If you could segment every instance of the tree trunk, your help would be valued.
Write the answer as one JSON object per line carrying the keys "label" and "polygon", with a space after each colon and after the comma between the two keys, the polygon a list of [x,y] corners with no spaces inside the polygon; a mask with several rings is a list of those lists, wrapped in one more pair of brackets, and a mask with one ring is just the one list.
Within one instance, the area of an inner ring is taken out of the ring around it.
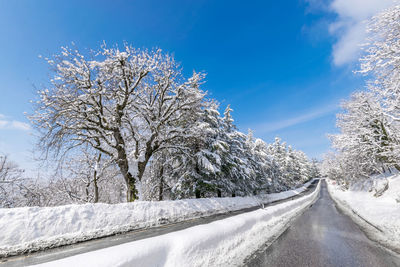
{"label": "tree trunk", "polygon": [[97,180],[97,169],[101,159],[101,153],[99,153],[99,155],[97,159],[96,166],[95,170],[94,171],[93,177],[94,187],[94,203],[97,203],[99,199],[99,194]]}
{"label": "tree trunk", "polygon": [[146,143],[146,149],[143,161],[139,161],[138,164],[138,176],[137,178],[140,182],[142,178],[146,169],[148,162],[152,156],[154,152],[159,146],[157,145],[152,146],[153,142],[153,141],[156,136],[154,133],[153,135]]}
{"label": "tree trunk", "polygon": [[99,194],[97,182],[97,178],[95,178],[94,181],[94,201],[92,202],[97,203],[98,203],[99,199]]}
{"label": "tree trunk", "polygon": [[87,182],[85,190],[86,196],[86,202],[89,202],[89,193],[90,181],[90,177],[88,177],[88,184]]}
{"label": "tree trunk", "polygon": [[125,149],[125,143],[123,138],[119,130],[115,130],[114,132],[114,136],[117,143],[116,147],[118,155],[118,159],[117,164],[123,176],[127,186],[127,202],[132,202],[137,199],[138,199],[138,193],[136,187],[136,181],[135,179],[129,171],[129,165]]}
{"label": "tree trunk", "polygon": [[163,189],[164,185],[163,174],[164,167],[162,165],[160,172],[160,176],[159,191],[159,201],[162,201],[163,199]]}
{"label": "tree trunk", "polygon": [[220,199],[222,197],[222,193],[220,189],[217,189],[217,195]]}
{"label": "tree trunk", "polygon": [[136,181],[134,177],[132,176],[130,172],[127,172],[126,175],[125,179],[128,181],[127,184],[128,188],[127,189],[127,200],[128,202],[132,202],[138,199],[138,192],[136,188]]}
{"label": "tree trunk", "polygon": [[196,188],[195,193],[196,198],[201,198],[201,192],[198,188],[197,190]]}

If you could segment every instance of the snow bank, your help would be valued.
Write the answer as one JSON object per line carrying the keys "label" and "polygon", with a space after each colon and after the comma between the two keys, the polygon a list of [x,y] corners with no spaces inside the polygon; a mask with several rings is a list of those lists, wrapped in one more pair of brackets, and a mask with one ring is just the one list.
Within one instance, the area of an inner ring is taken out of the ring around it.
{"label": "snow bank", "polygon": [[225,219],[175,232],[163,235],[128,243],[70,257],[39,265],[43,266],[72,266],[76,267],[81,266],[139,266],[143,267],[150,266],[241,266],[245,259],[283,230],[291,219],[301,212],[317,198],[320,185],[313,193],[297,199],[251,212],[245,213]]}
{"label": "snow bank", "polygon": [[210,198],[206,199],[188,199],[184,200],[152,202],[146,201],[139,201],[132,203],[112,204],[97,204],[69,205],[54,207],[31,207],[4,209],[0,209],[0,257],[6,256],[74,243],[91,239],[142,228],[177,222],[209,215],[224,213],[251,207],[296,195],[305,190],[312,181],[297,189],[274,194],[265,195],[261,197]]}
{"label": "snow bank", "polygon": [[[334,181],[327,180],[329,192],[333,198],[345,212],[349,215],[365,229],[370,237],[395,251],[400,252],[400,175],[393,175],[388,177],[376,177],[361,184],[355,185],[346,191],[341,190],[339,186],[335,185]],[[379,197],[374,196],[386,186],[388,184],[387,190]]]}

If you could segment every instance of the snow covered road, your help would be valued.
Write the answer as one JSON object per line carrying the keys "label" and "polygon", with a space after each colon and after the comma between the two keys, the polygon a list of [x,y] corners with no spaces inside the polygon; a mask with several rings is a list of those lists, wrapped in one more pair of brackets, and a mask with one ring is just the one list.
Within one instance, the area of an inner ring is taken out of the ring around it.
{"label": "snow covered road", "polygon": [[[31,255],[7,258],[7,262],[4,263],[5,266],[18,266],[41,263],[67,257],[74,255],[96,250],[107,247],[114,246],[135,240],[151,239],[149,237],[157,236],[177,231],[191,227],[199,225],[201,226],[214,221],[220,221],[227,218],[238,217],[240,213],[248,212],[245,214],[251,214],[250,210],[256,210],[259,208],[252,208],[221,215],[210,216],[189,221],[150,229],[142,231],[137,231],[122,235],[110,237],[74,245],[66,248],[59,248],[37,253]],[[306,192],[302,193],[290,198],[289,200],[296,199],[293,201],[286,201],[289,203],[302,199],[307,195],[314,191],[311,189]],[[267,206],[273,210],[275,206],[279,206],[285,204],[286,210],[289,204],[281,203],[285,200],[281,200]],[[315,182],[310,188],[315,188]],[[264,211],[262,216],[267,216]]]}
{"label": "snow covered road", "polygon": [[387,267],[400,266],[400,257],[381,247],[374,242],[370,241],[355,223],[348,217],[339,212],[336,207],[327,190],[326,182],[322,181],[320,197],[315,204],[297,219],[293,223],[279,238],[279,239],[265,250],[256,254],[248,262],[248,266],[283,266],[287,267],[296,266],[328,266],[374,266]]}

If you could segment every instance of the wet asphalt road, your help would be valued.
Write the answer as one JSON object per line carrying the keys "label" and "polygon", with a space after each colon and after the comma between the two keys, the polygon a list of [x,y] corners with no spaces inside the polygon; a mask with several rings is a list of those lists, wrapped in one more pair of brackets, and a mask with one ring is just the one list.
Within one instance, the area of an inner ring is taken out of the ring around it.
{"label": "wet asphalt road", "polygon": [[326,182],[322,180],[320,195],[319,199],[312,206],[293,222],[289,228],[270,246],[266,250],[259,252],[250,259],[246,266],[280,266],[289,267],[293,266],[300,267],[325,266],[323,267],[336,266],[347,266],[351,267],[364,266],[382,267],[391,266],[400,266],[400,257],[382,248],[374,242],[369,240],[366,236],[351,219],[337,210],[334,203],[327,190]]}
{"label": "wet asphalt road", "polygon": [[[259,209],[261,207],[253,207],[231,212],[208,216],[176,223],[168,224],[162,226],[150,228],[135,230],[125,233],[97,239],[70,245],[22,255],[5,258],[0,258],[0,267],[5,267],[24,266],[48,262],[67,257],[100,249],[117,245],[142,239],[147,238],[185,229],[191,227],[202,224],[206,224],[218,220],[224,219],[229,217]],[[318,180],[315,180],[308,188],[307,190],[293,197],[272,202],[264,205],[267,206],[271,206],[301,197],[305,195],[309,194],[315,190]]]}

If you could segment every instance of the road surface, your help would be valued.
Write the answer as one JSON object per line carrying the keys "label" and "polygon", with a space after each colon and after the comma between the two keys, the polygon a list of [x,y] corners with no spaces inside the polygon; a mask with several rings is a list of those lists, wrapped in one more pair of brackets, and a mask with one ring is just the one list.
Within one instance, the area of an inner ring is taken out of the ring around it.
{"label": "road surface", "polygon": [[325,266],[323,267],[336,266],[346,266],[353,267],[362,266],[385,267],[400,266],[400,257],[397,255],[381,247],[373,241],[369,240],[356,224],[347,216],[339,212],[336,207],[327,190],[326,182],[322,180],[320,195],[319,199],[315,202],[313,206],[306,211],[298,218],[290,226],[275,242],[263,251],[258,252],[249,259],[245,266],[282,266],[289,267],[293,266],[300,267]]}
{"label": "road surface", "polygon": [[[116,235],[66,246],[46,250],[29,254],[5,258],[0,258],[0,267],[23,266],[48,262],[79,254],[88,252],[125,243],[147,238],[185,229],[191,227],[202,224],[206,224],[214,221],[223,219],[243,213],[253,211],[258,209],[261,207],[254,207],[227,213],[209,216],[172,224],[165,225],[158,227],[132,231],[124,234]],[[316,187],[318,180],[316,180],[309,186],[307,190],[293,197],[286,199],[275,201],[264,206],[272,206],[287,201],[298,198],[311,193]]]}

